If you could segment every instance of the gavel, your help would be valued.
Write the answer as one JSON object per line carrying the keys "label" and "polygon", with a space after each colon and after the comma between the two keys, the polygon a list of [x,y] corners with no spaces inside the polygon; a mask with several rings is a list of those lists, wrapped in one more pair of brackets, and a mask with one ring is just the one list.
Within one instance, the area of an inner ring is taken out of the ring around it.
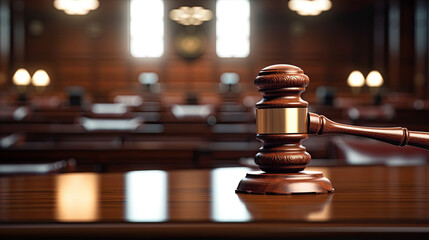
{"label": "gavel", "polygon": [[404,127],[382,128],[364,127],[347,125],[334,122],[324,116],[313,113],[308,113],[308,103],[300,97],[309,83],[309,78],[300,67],[284,64],[279,64],[266,67],[260,71],[254,82],[264,98],[256,104],[256,117],[257,133],[256,138],[264,144],[255,157],[255,162],[263,172],[249,173],[240,183],[236,192],[241,193],[273,194],[314,193],[334,192],[334,188],[328,179],[323,177],[323,173],[303,171],[311,160],[311,156],[301,144],[310,134],[320,135],[325,134],[347,134],[370,138],[400,146],[410,145],[422,148],[429,149],[429,133],[425,132],[411,131]]}

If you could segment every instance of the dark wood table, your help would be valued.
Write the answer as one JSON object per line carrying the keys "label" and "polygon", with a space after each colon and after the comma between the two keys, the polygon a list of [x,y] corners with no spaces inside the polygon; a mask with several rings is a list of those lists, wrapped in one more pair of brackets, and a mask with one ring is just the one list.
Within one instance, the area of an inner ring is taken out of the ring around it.
{"label": "dark wood table", "polygon": [[296,238],[302,237],[359,239],[373,237],[428,239],[429,235],[429,167],[375,167],[347,167],[311,168],[307,170],[321,170],[332,182],[337,191],[333,194],[280,196],[282,195],[254,195],[236,194],[234,191],[239,181],[249,169],[245,168],[221,168],[210,170],[138,171],[122,173],[103,174],[91,173],[72,173],[55,175],[0,177],[0,235],[4,240],[12,237],[67,238],[156,238]]}

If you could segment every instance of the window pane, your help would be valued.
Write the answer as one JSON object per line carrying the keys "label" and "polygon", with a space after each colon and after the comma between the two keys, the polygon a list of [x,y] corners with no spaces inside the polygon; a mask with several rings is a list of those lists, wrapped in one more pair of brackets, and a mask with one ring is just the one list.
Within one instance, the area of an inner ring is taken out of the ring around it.
{"label": "window pane", "polygon": [[216,9],[216,52],[219,57],[228,58],[234,57],[239,58],[243,58],[249,56],[250,42],[249,44],[250,36],[250,5],[249,0],[217,0]]}
{"label": "window pane", "polygon": [[164,4],[163,0],[130,0],[130,51],[132,56],[137,57],[162,57],[164,50]]}

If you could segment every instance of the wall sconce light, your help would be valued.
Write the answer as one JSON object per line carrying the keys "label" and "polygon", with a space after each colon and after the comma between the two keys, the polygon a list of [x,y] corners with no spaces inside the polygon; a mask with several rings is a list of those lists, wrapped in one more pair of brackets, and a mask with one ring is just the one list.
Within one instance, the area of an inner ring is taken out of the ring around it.
{"label": "wall sconce light", "polygon": [[97,9],[99,6],[99,1],[97,0],[55,0],[53,4],[55,8],[59,10],[63,10],[66,14],[73,15],[85,15],[89,13],[89,11]]}
{"label": "wall sconce light", "polygon": [[50,83],[50,78],[46,71],[42,69],[38,69],[34,74],[31,80],[33,85],[36,87],[36,91],[39,92],[39,93],[44,91],[45,87],[49,85]]}
{"label": "wall sconce light", "polygon": [[13,82],[17,87],[18,92],[21,94],[25,94],[26,91],[26,87],[30,84],[31,78],[31,77],[27,70],[23,68],[19,68],[15,73],[13,77]]}
{"label": "wall sconce light", "polygon": [[155,93],[159,93],[160,91],[160,86],[158,82],[159,78],[158,74],[154,72],[142,72],[144,73],[140,73],[138,77],[139,82],[143,85],[145,93],[146,92]]}
{"label": "wall sconce light", "polygon": [[373,70],[368,75],[366,79],[366,85],[370,87],[370,88],[378,91],[379,87],[381,87],[384,81],[383,82],[383,78],[379,71]]}
{"label": "wall sconce light", "polygon": [[225,72],[220,75],[219,91],[222,93],[234,92],[238,92],[240,91],[239,82],[240,78],[238,74],[234,72]]}
{"label": "wall sconce light", "polygon": [[332,4],[330,0],[290,0],[288,4],[288,6],[292,11],[296,11],[299,15],[306,16],[314,16],[318,15],[323,11],[327,11],[332,8]]}
{"label": "wall sconce light", "polygon": [[353,94],[359,94],[360,92],[361,87],[364,85],[365,81],[365,79],[363,75],[360,71],[354,70],[356,71],[352,71],[347,80],[348,85],[350,86]]}

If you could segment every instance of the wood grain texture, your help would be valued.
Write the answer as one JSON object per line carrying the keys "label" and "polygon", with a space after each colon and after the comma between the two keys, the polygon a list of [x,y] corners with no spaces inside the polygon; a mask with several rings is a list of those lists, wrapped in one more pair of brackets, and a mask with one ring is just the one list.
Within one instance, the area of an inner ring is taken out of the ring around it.
{"label": "wood grain texture", "polygon": [[288,195],[292,194],[315,193],[313,194],[330,193],[334,192],[331,182],[327,178],[323,177],[323,173],[314,171],[302,171],[297,173],[282,173],[278,174],[259,172],[248,173],[244,179],[239,184],[236,191],[237,193],[258,194],[284,194]]}
{"label": "wood grain texture", "polygon": [[[266,67],[260,71],[258,76],[255,78],[254,83],[258,88],[263,97],[261,101],[256,104],[256,109],[273,108],[298,108],[296,107],[306,108],[309,104],[302,99],[301,95],[305,88],[309,83],[309,79],[300,68],[292,65],[283,64],[279,64]],[[302,140],[307,139],[307,134],[257,134],[257,139],[265,144],[255,157],[255,161],[263,171],[270,173],[289,172],[297,172],[302,171],[311,160],[311,156],[307,153],[305,148],[301,144]]]}
{"label": "wood grain texture", "polygon": [[383,128],[365,127],[348,125],[335,122],[330,120],[324,116],[313,113],[309,113],[309,129],[308,127],[309,134],[315,134],[319,135],[328,134],[347,134],[375,139],[395,145],[402,146],[409,145],[427,149],[429,150],[429,133],[427,132],[410,131],[406,128],[401,127]]}
{"label": "wood grain texture", "polygon": [[[212,170],[178,170],[156,173],[166,174],[168,181],[162,183],[158,181],[146,182],[128,177],[130,173],[118,174],[96,174],[98,197],[95,206],[98,210],[98,218],[88,222],[62,222],[57,219],[55,213],[59,206],[57,193],[67,187],[55,183],[63,175],[70,175],[79,180],[79,174],[67,174],[40,176],[10,177],[0,177],[0,235],[9,239],[13,237],[52,238],[122,238],[182,238],[233,237],[245,239],[259,237],[268,238],[303,238],[308,237],[326,238],[335,237],[360,239],[364,237],[373,236],[397,238],[406,236],[427,239],[429,231],[429,167],[375,167],[353,167],[307,168],[311,171],[321,171],[332,180],[336,190],[334,194],[287,195],[263,195],[235,194],[236,180],[243,178],[248,169],[225,168]],[[143,196],[147,199],[156,199],[155,193],[148,194],[129,188],[133,183],[139,185],[141,189],[154,185],[162,192],[168,193],[168,197],[151,205],[153,211],[139,211],[141,205],[133,205],[130,196]],[[131,221],[127,216],[133,212],[152,220]],[[166,216],[161,222],[155,218],[161,208]],[[151,174],[155,171],[143,171],[132,174],[142,175]],[[81,185],[82,191],[87,185]],[[74,208],[71,204],[65,208]]]}

